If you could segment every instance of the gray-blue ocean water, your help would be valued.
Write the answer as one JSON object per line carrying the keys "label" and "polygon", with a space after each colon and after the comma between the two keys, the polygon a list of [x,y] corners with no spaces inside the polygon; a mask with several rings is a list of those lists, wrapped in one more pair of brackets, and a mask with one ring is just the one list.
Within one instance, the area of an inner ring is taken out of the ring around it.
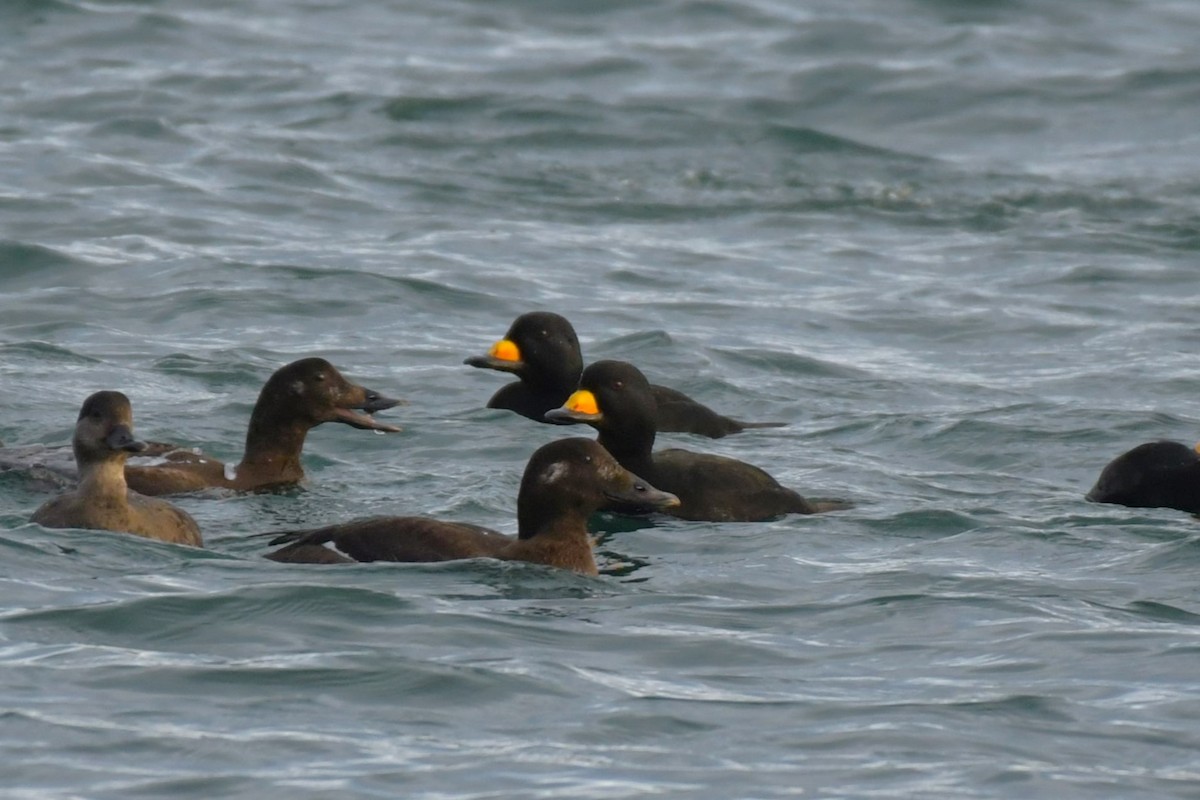
{"label": "gray-blue ocean water", "polygon": [[[303,355],[325,355],[357,381],[410,402],[383,415],[405,429],[388,437],[326,424],[308,438],[308,487],[274,495],[179,498],[207,532],[202,552],[110,534],[46,530],[26,522],[46,493],[12,476],[0,476],[0,792],[13,798],[777,798],[1151,798],[1200,796],[1200,527],[1183,512],[1096,506],[1081,499],[1108,458],[1144,440],[1200,438],[1197,311],[1200,246],[1200,4],[1154,0],[1043,3],[1019,0],[678,0],[646,3],[533,0],[205,0],[8,0],[0,8],[0,438],[7,444],[66,443],[81,399],[100,387],[128,393],[142,437],[184,442],[236,460],[257,389],[274,368]],[[854,511],[754,524],[606,521],[599,579],[498,562],[310,568],[265,563],[259,532],[383,513],[428,514],[513,530],[517,481],[530,451],[567,431],[483,408],[505,377],[462,366],[529,309],[553,309],[574,321],[589,358],[618,357],[734,416],[789,424],[716,441],[669,434],[662,443],[745,458],[808,494],[853,498]]]}

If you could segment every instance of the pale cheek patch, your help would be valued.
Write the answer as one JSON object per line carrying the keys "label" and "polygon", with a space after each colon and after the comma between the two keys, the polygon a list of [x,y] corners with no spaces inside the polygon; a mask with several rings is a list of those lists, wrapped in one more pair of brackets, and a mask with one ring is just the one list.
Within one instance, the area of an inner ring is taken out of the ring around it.
{"label": "pale cheek patch", "polygon": [[539,476],[539,482],[546,484],[552,484],[560,480],[568,473],[568,466],[562,462],[556,462],[545,469]]}
{"label": "pale cheek patch", "polygon": [[597,465],[596,472],[602,478],[608,480],[619,480],[625,471],[616,460],[605,459],[601,459]]}

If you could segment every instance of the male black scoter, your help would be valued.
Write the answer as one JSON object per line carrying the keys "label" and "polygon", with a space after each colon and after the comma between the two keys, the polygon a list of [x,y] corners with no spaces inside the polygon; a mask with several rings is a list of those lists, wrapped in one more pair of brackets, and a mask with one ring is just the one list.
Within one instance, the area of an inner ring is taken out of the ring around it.
{"label": "male black scoter", "polygon": [[114,391],[102,391],[89,396],[82,406],[75,429],[72,443],[79,474],[78,489],[45,502],[32,516],[32,521],[52,528],[87,528],[129,533],[157,540],[200,547],[203,540],[198,525],[190,515],[165,501],[141,495],[128,489],[124,474],[124,465],[129,454],[144,450],[146,445],[133,437],[131,404],[124,394]]}
{"label": "male black scoter", "polygon": [[331,363],[321,358],[304,358],[278,369],[264,385],[251,414],[243,457],[236,466],[228,466],[213,458],[182,449],[166,453],[164,463],[152,466],[127,465],[126,474],[129,485],[137,491],[149,495],[175,494],[209,488],[220,488],[243,492],[275,489],[294,485],[305,479],[300,457],[308,430],[326,422],[340,422],[355,428],[388,432],[400,431],[397,427],[377,422],[369,414],[396,406],[400,401],[348,381]]}
{"label": "male black scoter", "polygon": [[419,517],[373,517],[317,529],[289,532],[275,538],[270,544],[287,546],[266,556],[272,560],[295,563],[338,563],[384,561],[429,562],[485,557],[538,563],[593,575],[597,573],[590,536],[585,525],[589,516],[607,502],[627,503],[648,510],[668,508],[679,503],[675,496],[658,490],[620,466],[596,441],[568,437],[546,444],[533,453],[523,474],[517,501],[518,533],[516,539],[480,526]]}
{"label": "male black scoter", "polygon": [[1164,507],[1200,514],[1200,452],[1183,444],[1170,441],[1157,441],[1140,445],[1118,456],[1103,469],[1096,483],[1086,496],[1089,501],[1136,507]]}
{"label": "male black scoter", "polygon": [[[503,339],[495,343],[487,354],[466,359],[466,364],[515,374],[520,380],[499,389],[488,402],[488,408],[507,409],[540,422],[548,422],[545,412],[558,408],[577,387],[583,368],[581,348],[575,331],[568,320],[553,312],[530,312],[520,316],[514,321]],[[716,439],[751,428],[777,427],[783,424],[743,422],[721,415],[679,391],[659,385],[650,385],[656,404],[656,421],[658,431],[688,432]]]}
{"label": "male black scoter", "polygon": [[[809,501],[793,490],[784,487],[762,469],[731,458],[676,449],[652,452],[656,434],[653,396],[645,376],[633,365],[618,361],[598,361],[583,371],[579,390],[572,394],[563,406],[546,414],[552,419],[588,423],[599,431],[598,441],[626,468],[679,497],[680,505],[665,512],[684,519],[715,521],[762,521],[790,513],[808,514],[850,507],[839,501]],[[633,511],[617,506],[614,510]]]}

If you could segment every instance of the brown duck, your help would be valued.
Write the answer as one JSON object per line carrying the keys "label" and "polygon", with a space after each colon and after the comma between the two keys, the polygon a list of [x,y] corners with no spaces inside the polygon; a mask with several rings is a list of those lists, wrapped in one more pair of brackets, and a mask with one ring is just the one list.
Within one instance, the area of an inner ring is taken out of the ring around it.
{"label": "brown duck", "polygon": [[266,382],[253,409],[246,438],[245,453],[237,466],[228,466],[218,460],[186,450],[176,450],[165,455],[166,463],[150,466],[127,465],[126,478],[130,487],[146,495],[161,495],[216,488],[238,491],[261,491],[295,485],[305,478],[300,456],[308,430],[326,422],[340,422],[356,428],[388,432],[400,431],[397,427],[377,422],[369,414],[396,406],[400,402],[348,381],[332,364],[322,358],[304,358],[280,368]]}
{"label": "brown duck", "polygon": [[144,496],[128,489],[124,474],[125,461],[129,454],[143,451],[147,446],[134,438],[132,431],[132,410],[128,397],[117,391],[101,391],[90,396],[82,405],[72,442],[79,475],[78,489],[46,502],[33,514],[32,521],[49,528],[89,528],[129,533],[162,541],[200,547],[202,540],[200,529],[192,516],[165,501]]}
{"label": "brown duck", "polygon": [[383,561],[430,562],[483,557],[537,563],[593,575],[598,573],[586,524],[588,517],[605,503],[616,502],[635,505],[648,510],[667,508],[680,502],[674,495],[657,490],[620,466],[612,456],[593,440],[570,438],[553,441],[534,452],[525,469],[518,495],[518,534],[516,539],[480,526],[419,517],[374,517],[321,528],[284,533],[270,542],[287,546],[266,556],[276,561],[298,563],[335,563]]}

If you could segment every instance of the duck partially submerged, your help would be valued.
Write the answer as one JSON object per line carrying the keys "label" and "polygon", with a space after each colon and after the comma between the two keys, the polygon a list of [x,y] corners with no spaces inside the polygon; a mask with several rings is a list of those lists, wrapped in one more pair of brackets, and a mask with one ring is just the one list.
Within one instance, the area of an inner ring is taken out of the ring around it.
{"label": "duck partially submerged", "polygon": [[1200,511],[1200,444],[1195,449],[1174,441],[1156,441],[1142,444],[1116,457],[1102,471],[1096,483],[1086,496],[1089,501],[1144,508],[1151,507],[1172,508],[1195,514]]}
{"label": "duck partially submerged", "polygon": [[72,444],[79,475],[78,488],[44,503],[32,516],[32,521],[51,528],[87,528],[129,533],[153,539],[198,547],[202,546],[202,536],[198,525],[190,515],[165,501],[142,495],[128,489],[124,473],[126,457],[145,449],[146,445],[133,437],[131,404],[123,392],[101,391],[92,395],[84,402],[78,417]]}
{"label": "duck partially submerged", "polygon": [[597,569],[586,524],[589,516],[606,503],[617,502],[650,510],[667,508],[679,504],[676,496],[658,490],[623,468],[596,442],[578,437],[553,441],[534,452],[525,468],[518,496],[518,535],[514,538],[480,526],[420,517],[373,517],[316,529],[288,532],[276,537],[270,544],[287,546],[266,556],[275,561],[294,563],[338,563],[383,561],[430,562],[484,557],[542,564],[594,575]]}
{"label": "duck partially submerged", "polygon": [[[539,422],[550,422],[545,413],[561,406],[577,387],[584,367],[581,349],[576,333],[570,322],[560,315],[550,312],[530,312],[520,316],[513,322],[504,338],[496,342],[486,355],[470,357],[463,362],[471,366],[512,373],[520,379],[496,391],[487,404],[489,408],[508,409]],[[752,428],[777,427],[783,423],[744,422],[721,415],[677,390],[658,385],[649,385],[655,401],[656,428],[660,431],[686,432],[717,438]]]}
{"label": "duck partially submerged", "polygon": [[[850,507],[842,501],[811,501],[783,486],[761,468],[731,458],[679,449],[653,451],[656,433],[653,393],[645,377],[634,365],[618,361],[599,361],[583,371],[579,390],[572,394],[561,408],[546,413],[549,419],[586,423],[598,429],[598,441],[626,468],[679,497],[680,504],[665,512],[684,519],[714,521],[756,521],[772,519],[790,513],[808,514]],[[617,507],[612,510],[624,511],[637,510]]]}
{"label": "duck partially submerged", "polygon": [[322,358],[304,358],[280,368],[266,382],[253,409],[246,437],[245,453],[237,465],[227,465],[212,457],[182,449],[164,454],[162,463],[151,466],[127,465],[126,474],[129,485],[145,495],[162,495],[217,488],[242,492],[269,490],[295,485],[304,479],[301,453],[308,431],[326,422],[338,422],[360,429],[397,433],[400,428],[376,421],[370,414],[395,406],[400,402],[347,380],[331,363]]}

